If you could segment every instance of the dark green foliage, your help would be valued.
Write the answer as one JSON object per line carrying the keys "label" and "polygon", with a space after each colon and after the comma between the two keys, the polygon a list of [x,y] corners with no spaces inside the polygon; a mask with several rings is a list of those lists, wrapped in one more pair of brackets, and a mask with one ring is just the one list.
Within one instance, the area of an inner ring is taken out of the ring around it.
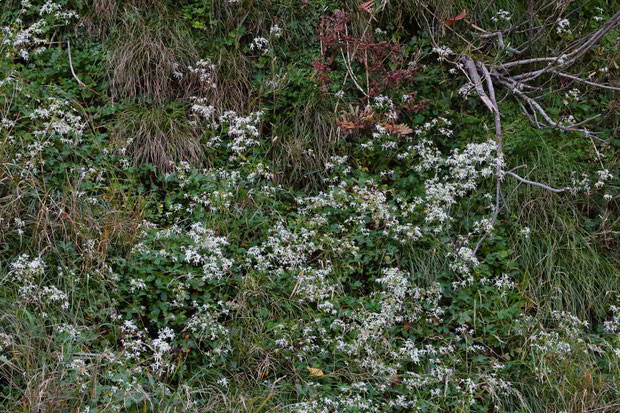
{"label": "dark green foliage", "polygon": [[[480,27],[490,32],[509,24],[497,12],[508,11],[513,22],[530,15],[531,26],[548,25],[543,37],[523,57],[554,55],[608,18],[618,6],[606,1],[563,2],[442,0],[419,1],[289,0],[61,0],[52,12],[40,12],[43,0],[23,9],[21,1],[7,0],[0,15],[0,103],[0,411],[65,412],[286,412],[290,411],[551,412],[614,411],[618,399],[619,259],[617,93],[557,78],[540,82],[540,101],[555,119],[601,116],[588,124],[602,141],[575,132],[536,129],[507,90],[496,90],[502,114],[504,162],[530,180],[573,190],[557,194],[504,177],[497,223],[476,252],[477,266],[458,255],[474,249],[496,188],[495,175],[481,177],[469,188],[443,210],[452,222],[441,229],[430,218],[429,187],[467,180],[450,174],[463,166],[458,161],[424,168],[419,146],[427,140],[443,159],[494,139],[493,118],[477,96],[458,93],[466,79],[433,51],[437,42],[491,64],[512,56],[493,39],[480,39]],[[617,86],[617,28],[573,68],[593,81]],[[13,35],[39,21],[42,50],[15,44]],[[528,41],[529,30],[508,31],[504,40],[515,46]],[[558,17],[570,18],[571,33],[556,31]],[[54,14],[73,8],[80,18]],[[262,36],[270,46],[262,48],[253,43]],[[464,10],[467,17],[445,24]],[[486,159],[468,168],[484,168]]]}

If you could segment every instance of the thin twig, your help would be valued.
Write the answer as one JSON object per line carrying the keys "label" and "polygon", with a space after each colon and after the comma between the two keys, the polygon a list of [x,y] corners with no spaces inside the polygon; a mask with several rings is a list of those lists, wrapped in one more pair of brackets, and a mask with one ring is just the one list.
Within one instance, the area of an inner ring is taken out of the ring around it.
{"label": "thin twig", "polygon": [[87,87],[86,86],[79,78],[75,72],[73,67],[72,60],[70,44],[70,40],[67,40],[68,56],[69,63],[71,72],[76,81],[83,87]]}
{"label": "thin twig", "polygon": [[539,103],[516,88],[512,88],[512,92],[516,94],[527,102],[534,111],[538,111],[549,124],[549,128],[553,128],[562,130],[567,131],[573,131],[584,132],[587,136],[596,135],[596,132],[592,132],[586,129],[581,128],[577,128],[574,126],[581,125],[590,120],[597,118],[599,115],[594,116],[576,124],[568,126],[564,126],[552,120],[550,116],[546,112]]}
{"label": "thin twig", "polygon": [[556,188],[537,182],[526,179],[510,171],[506,171],[505,174],[513,177],[524,183],[534,186],[537,186],[543,188],[552,192],[559,193],[564,192],[569,190],[570,188],[567,187],[563,188]]}
{"label": "thin twig", "polygon": [[601,88],[608,89],[616,91],[620,91],[620,88],[608,85],[601,84],[584,79],[580,78],[576,76],[561,72],[554,71],[556,72],[553,72],[560,76],[567,78],[593,86]]}

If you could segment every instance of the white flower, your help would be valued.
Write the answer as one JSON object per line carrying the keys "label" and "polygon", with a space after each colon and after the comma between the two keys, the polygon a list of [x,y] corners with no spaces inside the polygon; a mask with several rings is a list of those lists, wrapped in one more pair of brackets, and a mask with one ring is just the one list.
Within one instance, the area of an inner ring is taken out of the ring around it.
{"label": "white flower", "polygon": [[393,108],[393,104],[392,100],[388,97],[383,95],[379,95],[373,98],[373,105],[377,110],[386,111],[391,111]]}
{"label": "white flower", "polygon": [[458,94],[462,96],[470,96],[473,94],[474,90],[474,85],[470,82],[469,82],[460,87],[458,91]]}
{"label": "white flower", "polygon": [[508,22],[511,20],[512,16],[510,12],[502,9],[498,10],[495,16],[490,19],[495,22],[499,22],[497,21],[502,20]]}
{"label": "white flower", "polygon": [[571,34],[572,32],[570,28],[570,22],[568,19],[564,18],[558,18],[557,22],[556,23],[556,32],[559,34],[563,34],[563,33],[567,34]]}
{"label": "white flower", "polygon": [[136,290],[144,290],[146,289],[146,285],[143,279],[134,278],[130,280],[130,290],[133,294]]}
{"label": "white flower", "polygon": [[521,229],[521,235],[523,235],[525,239],[529,239],[531,231],[531,229],[529,227],[525,227]]}
{"label": "white flower", "polygon": [[250,50],[255,51],[253,50],[262,51],[263,53],[267,53],[269,49],[270,45],[270,43],[268,39],[258,36],[260,37],[255,37],[252,41],[250,45]]}
{"label": "white flower", "polygon": [[282,29],[277,25],[273,25],[270,29],[270,35],[274,37],[275,38],[280,38],[282,35]]}
{"label": "white flower", "polygon": [[[210,59],[202,59],[197,62],[195,66],[188,66],[187,70],[191,73],[196,75],[202,84],[209,88],[215,88],[216,70],[215,66]],[[175,64],[173,71],[173,76],[180,80],[183,77],[183,73],[179,71],[179,65]]]}
{"label": "white flower", "polygon": [[437,46],[432,49],[433,52],[438,54],[438,61],[440,61],[444,60],[451,55],[455,54],[454,53],[448,46]]}

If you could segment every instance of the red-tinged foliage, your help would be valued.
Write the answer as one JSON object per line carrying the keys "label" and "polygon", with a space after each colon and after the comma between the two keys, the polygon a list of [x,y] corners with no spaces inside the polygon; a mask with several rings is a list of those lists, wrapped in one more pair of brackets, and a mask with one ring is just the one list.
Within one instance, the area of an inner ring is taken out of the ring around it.
{"label": "red-tinged foliage", "polygon": [[[331,63],[337,58],[343,58],[347,60],[348,64],[357,63],[363,68],[365,74],[360,77],[365,78],[367,93],[370,97],[382,93],[385,89],[398,87],[404,82],[413,80],[414,69],[402,69],[390,70],[390,65],[403,64],[403,46],[390,41],[375,41],[372,30],[365,30],[362,35],[354,35],[349,33],[347,26],[350,16],[342,10],[335,10],[332,15],[321,19],[317,32],[317,37],[321,44],[321,55],[325,61]],[[323,65],[313,65],[315,72],[312,76],[325,86],[326,78],[319,73],[325,73],[326,67]],[[369,10],[373,2],[367,2],[362,5],[362,10]]]}
{"label": "red-tinged foliage", "polygon": [[360,5],[360,9],[370,14],[374,11],[374,0],[370,0],[365,2]]}
{"label": "red-tinged foliage", "polygon": [[456,22],[465,18],[467,14],[467,10],[463,10],[460,14],[453,18],[447,19],[443,21],[444,24],[448,26],[449,26]]}

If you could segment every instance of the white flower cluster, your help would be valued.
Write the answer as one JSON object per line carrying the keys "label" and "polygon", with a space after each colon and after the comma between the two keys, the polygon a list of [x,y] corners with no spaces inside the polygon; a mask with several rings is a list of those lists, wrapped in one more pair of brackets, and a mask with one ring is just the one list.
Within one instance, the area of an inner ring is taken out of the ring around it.
{"label": "white flower cluster", "polygon": [[[213,230],[206,228],[203,223],[198,222],[192,224],[189,230],[185,232],[176,225],[169,229],[157,230],[145,234],[151,234],[160,242],[168,240],[182,241],[180,248],[183,255],[183,261],[195,267],[201,268],[201,279],[206,282],[218,282],[227,276],[234,262],[226,256],[225,249],[229,244],[226,238],[217,236]],[[139,243],[132,249],[132,254],[136,255],[141,254],[153,254],[168,258],[174,262],[178,258],[164,249],[158,250],[152,250],[143,243]],[[144,289],[143,285],[137,281],[133,281],[133,289]],[[187,275],[190,279],[196,276],[192,273]],[[184,242],[188,237],[191,242]]]}
{"label": "white flower cluster", "polygon": [[610,333],[615,334],[620,334],[620,306],[613,305],[609,308],[612,313],[612,319],[604,322],[605,330]]}
{"label": "white flower cluster", "polygon": [[247,116],[239,116],[235,111],[225,111],[220,117],[220,124],[227,124],[227,135],[232,138],[232,142],[230,144],[230,149],[237,154],[241,154],[245,152],[250,148],[259,144],[258,138],[259,134],[258,124],[262,115],[262,112],[254,112]]}
{"label": "white flower cluster", "polygon": [[584,341],[582,337],[584,328],[588,327],[588,323],[579,319],[573,315],[566,312],[553,311],[551,314],[551,320],[557,324],[557,328],[550,331],[540,330],[530,337],[532,350],[533,349],[549,357],[562,357],[567,354],[575,351],[584,345]]}
{"label": "white flower cluster", "polygon": [[[193,112],[199,115],[206,120],[213,122],[214,114],[215,114],[215,109],[212,105],[208,104],[208,99],[202,98],[192,97],[193,103],[190,109]],[[211,125],[216,128],[217,124],[214,123]]]}
{"label": "white flower cluster", "polygon": [[205,228],[203,224],[199,223],[193,223],[188,234],[194,243],[183,248],[185,255],[185,261],[194,265],[202,265],[203,274],[201,278],[205,281],[219,281],[228,273],[234,262],[225,256],[224,249],[228,244],[226,238],[215,235],[214,231]]}
{"label": "white flower cluster", "polygon": [[51,0],[47,0],[45,4],[41,8],[39,11],[40,16],[48,15],[52,15],[63,23],[68,24],[70,19],[75,19],[79,17],[74,11],[63,11],[61,5]]}
{"label": "white flower cluster", "polygon": [[71,107],[70,102],[66,100],[61,100],[51,97],[47,99],[45,107],[35,109],[30,115],[30,120],[42,120],[42,129],[34,132],[36,136],[44,136],[47,134],[60,136],[60,141],[67,144],[76,144],[80,142],[68,138],[71,136],[78,138],[82,136],[86,125],[82,118],[75,109]]}
{"label": "white flower cluster", "polygon": [[[231,138],[232,140],[224,145],[231,150],[237,156],[241,155],[251,148],[258,145],[259,129],[259,125],[262,114],[261,111],[253,112],[246,116],[242,116],[233,111],[225,111],[218,116],[218,112],[208,98],[192,97],[193,103],[190,108],[191,112],[197,115],[201,123],[206,128],[217,132],[211,135],[206,143],[207,148],[217,148],[222,147],[226,138]],[[193,121],[194,125],[198,124],[198,121]]]}
{"label": "white flower cluster", "polygon": [[603,8],[599,7],[595,7],[595,9],[598,14],[592,18],[597,22],[599,22],[604,20],[603,14],[604,12]]}
{"label": "white flower cluster", "polygon": [[40,163],[44,163],[43,152],[45,148],[53,146],[56,141],[69,145],[75,145],[79,144],[87,124],[71,105],[69,101],[50,97],[40,107],[33,110],[28,117],[33,124],[34,128],[31,139],[11,140],[16,149],[12,164],[19,166],[19,173],[22,177],[30,175],[35,176],[40,173]]}
{"label": "white flower cluster", "polygon": [[209,358],[220,357],[225,356],[231,352],[232,348],[229,339],[230,333],[229,329],[222,324],[219,319],[228,315],[231,309],[229,305],[221,301],[213,305],[206,305],[199,306],[196,302],[193,305],[195,313],[188,322],[185,331],[191,331],[199,341],[208,343],[206,348]]}
{"label": "white flower cluster", "polygon": [[253,39],[249,46],[251,51],[255,51],[255,50],[263,53],[264,54],[268,53],[268,52],[270,48],[270,44],[269,40],[263,37],[259,36]]}
{"label": "white flower cluster", "polygon": [[502,162],[495,156],[496,146],[492,140],[482,143],[470,143],[461,151],[455,149],[449,157],[442,157],[429,140],[422,140],[414,148],[423,161],[415,168],[419,171],[433,170],[437,172],[444,170],[443,174],[435,178],[431,178],[425,182],[426,196],[424,200],[427,211],[425,219],[428,224],[437,224],[434,231],[438,232],[443,229],[443,225],[450,222],[449,210],[458,200],[477,188],[479,180],[488,178],[494,175],[497,162]]}
{"label": "white flower cluster", "polygon": [[[599,190],[604,188],[609,185],[610,181],[614,179],[614,175],[607,169],[601,169],[590,175],[584,172],[582,174],[580,179],[578,179],[573,171],[572,184],[570,189],[573,194],[581,191],[589,193],[594,190]],[[604,194],[603,198],[608,201],[614,198],[611,194]],[[594,184],[591,182],[595,180]]]}
{"label": "white flower cluster", "polygon": [[[451,269],[458,273],[463,274],[469,274],[472,268],[476,267],[479,263],[479,262],[473,251],[470,247],[466,246],[460,246],[452,256],[456,259],[450,264]],[[472,282],[474,280],[470,277],[468,277],[465,282],[454,282],[453,285],[454,288],[462,287]]]}
{"label": "white flower cluster", "polygon": [[497,11],[495,16],[491,17],[491,21],[496,22],[496,23],[501,21],[506,22],[510,22],[512,16],[511,12],[501,9]]}
{"label": "white flower cluster", "polygon": [[47,305],[53,308],[56,306],[64,311],[69,308],[68,294],[53,285],[43,285],[46,266],[40,257],[32,258],[26,254],[22,254],[15,260],[11,264],[10,270],[8,274],[10,280],[14,282],[18,288],[19,295],[25,304]]}
{"label": "white flower cluster", "polygon": [[[196,76],[203,86],[207,89],[216,89],[216,82],[215,84],[216,77],[216,68],[210,59],[202,59],[197,62],[195,66],[188,66],[188,71],[192,74]],[[175,77],[181,77],[183,76],[181,72],[175,71]]]}
{"label": "white flower cluster", "polygon": [[282,35],[282,29],[277,25],[273,25],[270,29],[270,35],[275,38],[280,38]]}
{"label": "white flower cluster", "polygon": [[[33,7],[29,1],[25,1],[21,3],[22,8],[19,12],[19,16],[15,21],[15,25],[0,27],[0,44],[6,48],[6,56],[10,58],[20,58],[24,60],[29,60],[31,55],[40,53],[46,50],[49,40],[44,36],[51,27],[67,25],[72,21],[79,17],[76,12],[63,10],[61,4],[49,0],[37,10],[29,10]],[[42,17],[25,27],[23,25],[24,15],[35,13]]]}
{"label": "white flower cluster", "polygon": [[298,232],[294,232],[287,229],[283,222],[279,222],[271,230],[271,234],[267,240],[259,246],[251,247],[247,252],[246,265],[263,272],[267,271],[277,275],[283,275],[288,272],[294,272],[296,276],[296,283],[290,296],[301,296],[301,301],[314,302],[320,302],[333,294],[339,288],[331,279],[331,268],[329,259],[322,259],[312,265],[308,265],[313,255],[321,248],[328,248],[332,254],[340,255],[347,252],[347,242],[339,245],[337,240],[333,239],[326,234],[320,235],[316,230],[303,228]]}
{"label": "white flower cluster", "polygon": [[453,50],[451,49],[447,46],[443,45],[444,46],[438,46],[433,48],[432,51],[438,55],[438,61],[446,60],[448,57],[454,54]]}
{"label": "white flower cluster", "polygon": [[173,349],[172,342],[176,336],[172,329],[165,327],[159,331],[156,338],[152,339],[146,329],[139,328],[137,324],[134,320],[124,320],[120,327],[122,334],[121,339],[122,349],[122,353],[111,355],[116,362],[125,367],[132,366],[131,370],[139,374],[144,374],[146,370],[157,375],[162,375],[171,371],[174,366],[171,362],[170,357]]}
{"label": "white flower cluster", "polygon": [[571,34],[572,32],[570,26],[570,22],[568,19],[564,18],[558,18],[556,24],[556,33],[561,34]]}
{"label": "white flower cluster", "polygon": [[473,83],[469,82],[460,87],[458,90],[458,94],[464,97],[475,95],[475,87]]}

